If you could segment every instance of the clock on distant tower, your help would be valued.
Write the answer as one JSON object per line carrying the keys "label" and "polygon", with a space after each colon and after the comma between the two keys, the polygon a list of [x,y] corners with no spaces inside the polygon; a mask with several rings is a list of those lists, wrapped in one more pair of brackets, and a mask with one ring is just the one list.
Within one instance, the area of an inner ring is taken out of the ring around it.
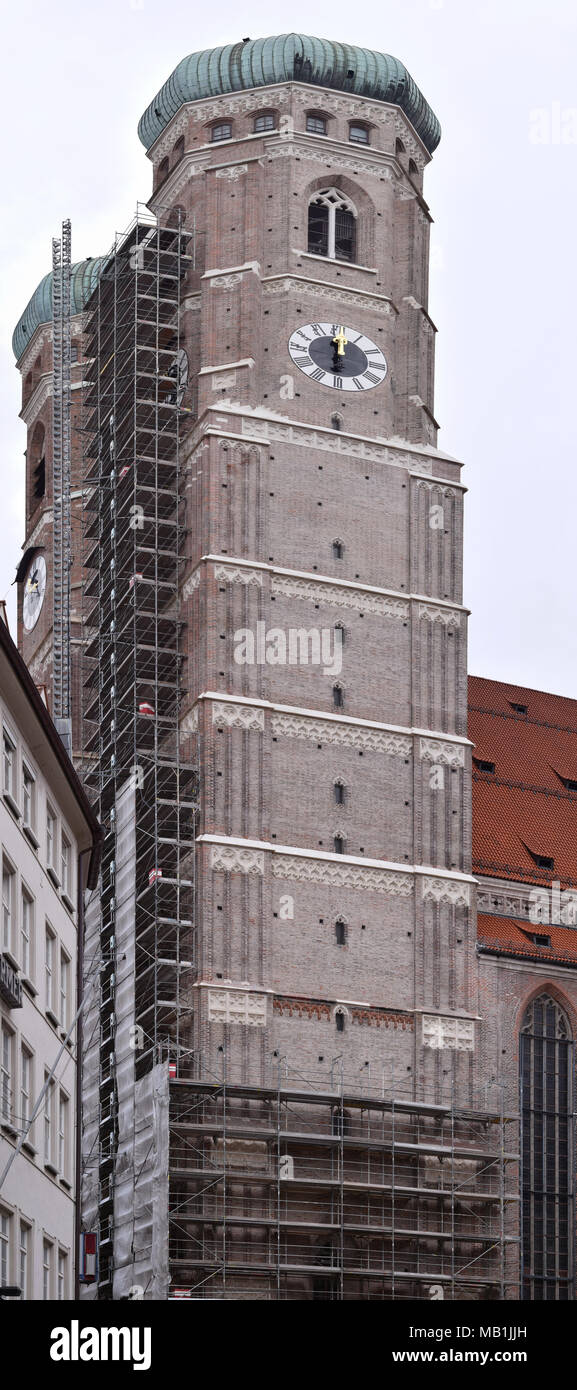
{"label": "clock on distant tower", "polygon": [[387,372],[387,362],[381,349],[365,334],[357,329],[329,323],[303,325],[294,330],[289,341],[289,352],[294,363],[311,380],[320,385],[343,391],[357,391],[371,389],[383,383]]}
{"label": "clock on distant tower", "polygon": [[28,570],[24,585],[23,608],[23,619],[25,630],[30,631],[34,628],[42,610],[46,589],[47,573],[46,562],[42,554],[38,554],[33,557]]}

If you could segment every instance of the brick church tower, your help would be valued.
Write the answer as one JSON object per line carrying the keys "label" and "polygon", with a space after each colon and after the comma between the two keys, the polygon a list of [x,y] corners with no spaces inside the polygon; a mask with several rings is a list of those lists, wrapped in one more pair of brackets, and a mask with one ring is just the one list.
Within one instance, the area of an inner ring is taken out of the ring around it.
{"label": "brick church tower", "polygon": [[116,244],[82,301],[86,392],[85,504],[90,511],[85,573],[88,681],[85,763],[106,832],[102,898],[88,916],[87,953],[101,952],[103,992],[86,1016],[84,1226],[100,1232],[100,1297],[167,1297],[175,1287],[202,1299],[515,1298],[505,1198],[516,1154],[507,1150],[502,1092],[477,1073],[480,1019],[475,948],[475,882],[471,873],[471,751],[467,736],[466,613],[462,599],[462,490],[460,464],[437,448],[433,398],[435,329],[427,310],[430,214],[423,193],[424,170],[441,136],[436,118],[403,65],[391,57],[347,45],[290,35],[194,54],[181,62],[141,119],[140,134],[155,171],[149,210]]}

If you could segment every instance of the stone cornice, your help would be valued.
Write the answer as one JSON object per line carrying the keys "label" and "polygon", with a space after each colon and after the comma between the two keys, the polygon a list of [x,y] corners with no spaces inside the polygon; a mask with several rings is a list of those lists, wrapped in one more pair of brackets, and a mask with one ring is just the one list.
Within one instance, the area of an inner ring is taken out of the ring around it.
{"label": "stone cornice", "polygon": [[457,749],[473,746],[471,740],[459,735],[442,732],[389,724],[305,708],[273,703],[266,700],[235,695],[223,692],[204,691],[197,697],[196,706],[202,702],[222,702],[228,706],[243,707],[250,711],[260,710],[283,716],[294,716],[300,719],[309,719],[314,722],[320,719],[326,723],[338,728],[396,735],[402,738],[433,740],[442,740],[444,744]]}
{"label": "stone cornice", "polygon": [[[198,421],[188,441],[187,455],[194,453],[208,435],[222,435],[236,439],[261,444],[274,440],[287,442],[294,446],[312,447],[335,454],[344,453],[363,460],[387,463],[404,468],[416,477],[420,472],[427,477],[432,474],[434,462],[438,466],[444,463],[459,469],[463,466],[460,460],[439,451],[432,445],[425,446],[400,439],[359,435],[293,419],[280,413],[226,403],[209,405]],[[448,478],[444,482],[453,485],[452,479]]]}
{"label": "stone cornice", "polygon": [[464,605],[430,597],[342,579],[311,572],[295,571],[254,560],[217,554],[203,555],[195,571],[203,564],[211,563],[218,568],[217,577],[227,582],[237,582],[262,586],[262,575],[271,575],[271,590],[275,595],[302,598],[348,608],[361,608],[365,611],[405,620],[410,616],[411,605],[417,604],[417,616],[432,623],[439,622],[445,627],[460,626],[462,615],[468,615],[469,611]]}
{"label": "stone cornice", "polygon": [[272,856],[272,872],[274,877],[375,891],[395,896],[408,897],[413,895],[415,885],[419,883],[422,901],[468,906],[471,900],[471,887],[475,885],[474,877],[457,871],[450,871],[428,866],[410,865],[282,845],[236,837],[204,833],[196,838],[196,844],[209,846],[211,868],[216,872],[239,872],[244,874],[264,876],[266,856]]}

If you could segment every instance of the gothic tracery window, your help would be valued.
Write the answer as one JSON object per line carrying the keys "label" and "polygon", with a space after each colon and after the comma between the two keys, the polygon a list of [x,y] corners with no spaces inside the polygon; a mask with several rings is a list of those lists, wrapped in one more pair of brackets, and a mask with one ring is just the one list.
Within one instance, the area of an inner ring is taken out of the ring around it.
{"label": "gothic tracery window", "polygon": [[356,224],[357,214],[353,203],[341,190],[334,188],[327,188],[314,195],[309,204],[308,215],[308,253],[324,256],[331,259],[354,261],[356,256]]}
{"label": "gothic tracery window", "polygon": [[522,1299],[535,1301],[568,1300],[573,1297],[574,1160],[573,1045],[568,1019],[553,997],[544,993],[531,1001],[524,1017],[520,1037],[522,1195]]}

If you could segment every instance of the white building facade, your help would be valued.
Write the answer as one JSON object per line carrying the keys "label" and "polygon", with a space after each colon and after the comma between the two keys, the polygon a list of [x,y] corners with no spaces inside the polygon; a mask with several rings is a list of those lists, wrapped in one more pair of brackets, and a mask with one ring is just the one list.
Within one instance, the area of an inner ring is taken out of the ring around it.
{"label": "white building facade", "polygon": [[[98,857],[98,825],[42,701],[6,629],[0,621],[0,690],[1,750],[0,844],[2,883],[0,930],[0,1288],[20,1288],[22,1300],[74,1299],[76,1271],[76,1118],[77,980],[79,919],[86,887],[94,883]],[[53,1071],[42,1105],[31,1126],[30,1119],[43,1086]],[[2,1182],[8,1159],[14,1160]]]}

